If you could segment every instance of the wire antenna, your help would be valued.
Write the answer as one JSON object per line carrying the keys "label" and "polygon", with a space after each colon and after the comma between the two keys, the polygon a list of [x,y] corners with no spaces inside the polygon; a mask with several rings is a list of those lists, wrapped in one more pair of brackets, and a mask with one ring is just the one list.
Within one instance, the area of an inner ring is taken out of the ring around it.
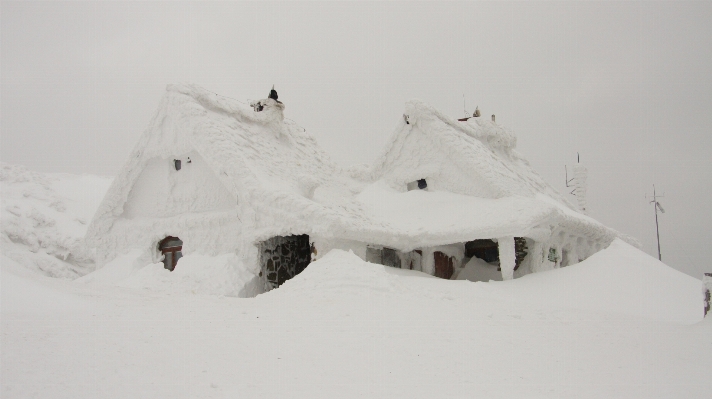
{"label": "wire antenna", "polygon": [[[661,261],[661,256],[660,241],[659,234],[658,213],[659,209],[661,213],[665,213],[665,210],[657,200],[657,198],[663,198],[665,194],[659,195],[656,194],[655,184],[654,186],[653,184],[654,192],[652,196],[652,200],[648,203],[654,204],[655,217],[656,227],[657,247],[659,260]],[[646,194],[646,200],[648,197]]]}

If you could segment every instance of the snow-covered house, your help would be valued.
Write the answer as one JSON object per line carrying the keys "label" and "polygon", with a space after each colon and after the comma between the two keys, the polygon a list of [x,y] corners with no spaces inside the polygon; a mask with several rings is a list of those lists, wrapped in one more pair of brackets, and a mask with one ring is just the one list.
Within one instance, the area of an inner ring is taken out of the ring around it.
{"label": "snow-covered house", "polygon": [[109,190],[88,229],[86,242],[95,249],[98,268],[131,249],[140,249],[154,262],[161,260],[171,270],[182,255],[194,252],[212,256],[234,252],[242,261],[234,266],[248,269],[269,290],[297,274],[314,258],[334,248],[349,249],[366,260],[391,266],[420,270],[444,278],[456,278],[468,260],[480,262],[480,267],[500,267],[503,279],[572,264],[607,246],[619,234],[584,215],[541,179],[514,149],[517,137],[494,122],[475,118],[459,122],[418,101],[407,102],[405,114],[375,165],[344,169],[334,163],[305,130],[283,116],[284,104],[269,98],[261,101],[258,109],[191,85],[169,85],[157,112]]}

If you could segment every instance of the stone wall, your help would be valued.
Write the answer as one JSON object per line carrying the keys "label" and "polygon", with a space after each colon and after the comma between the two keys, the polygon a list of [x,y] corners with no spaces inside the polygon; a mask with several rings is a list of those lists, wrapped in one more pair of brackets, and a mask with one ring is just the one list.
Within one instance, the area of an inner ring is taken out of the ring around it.
{"label": "stone wall", "polygon": [[260,255],[261,275],[265,282],[265,287],[267,291],[278,287],[286,281],[292,278],[303,271],[308,266],[311,261],[311,247],[308,235],[294,235],[286,237],[280,236],[271,238],[259,244]]}

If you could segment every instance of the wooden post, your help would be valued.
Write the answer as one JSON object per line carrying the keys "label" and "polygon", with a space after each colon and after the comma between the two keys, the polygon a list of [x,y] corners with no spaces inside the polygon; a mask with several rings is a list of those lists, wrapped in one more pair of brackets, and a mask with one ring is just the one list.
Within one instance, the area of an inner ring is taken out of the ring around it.
{"label": "wooden post", "polygon": [[704,290],[705,294],[704,305],[704,315],[706,316],[710,310],[711,302],[712,280],[712,273],[705,273],[703,277],[703,282],[705,287]]}
{"label": "wooden post", "polygon": [[516,256],[514,238],[515,237],[509,236],[498,238],[498,242],[500,265],[503,280],[509,280],[513,279],[513,275],[516,262]]}

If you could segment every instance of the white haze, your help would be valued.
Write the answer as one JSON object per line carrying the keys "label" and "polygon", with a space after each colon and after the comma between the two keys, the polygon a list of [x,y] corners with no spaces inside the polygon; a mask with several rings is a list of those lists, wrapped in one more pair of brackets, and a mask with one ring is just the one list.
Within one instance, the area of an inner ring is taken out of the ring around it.
{"label": "white haze", "polygon": [[657,256],[653,208],[646,199],[654,184],[665,194],[660,222],[663,261],[699,279],[703,271],[712,272],[706,255],[712,219],[707,203],[712,196],[712,74],[712,4],[707,2],[505,3],[121,3],[109,2],[66,3],[4,2],[0,4],[0,158],[5,162],[22,164],[38,171],[115,175],[153,114],[167,83],[193,82],[215,92],[241,100],[264,98],[273,83],[287,107],[284,114],[315,134],[320,144],[342,164],[367,163],[376,157],[402,113],[405,99],[420,98],[453,117],[463,115],[463,93],[470,114],[477,104],[485,117],[495,113],[498,122],[513,129],[518,136],[518,148],[546,180],[565,193],[564,165],[575,163],[577,151],[589,170],[589,206],[591,215],[609,226],[639,238],[646,252]]}

